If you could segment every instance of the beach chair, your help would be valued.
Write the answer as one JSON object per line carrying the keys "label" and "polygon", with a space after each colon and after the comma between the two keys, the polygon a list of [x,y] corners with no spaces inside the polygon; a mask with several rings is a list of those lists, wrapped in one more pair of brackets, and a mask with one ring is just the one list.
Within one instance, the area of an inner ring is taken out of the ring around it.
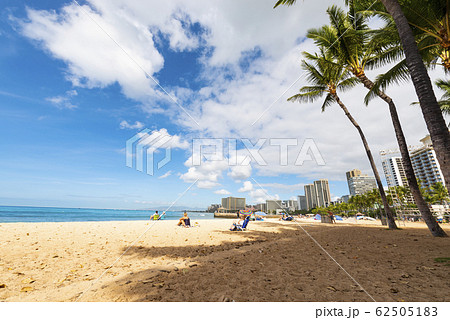
{"label": "beach chair", "polygon": [[249,216],[247,217],[246,217],[242,225],[236,225],[236,227],[235,231],[245,231],[249,222],[250,218]]}

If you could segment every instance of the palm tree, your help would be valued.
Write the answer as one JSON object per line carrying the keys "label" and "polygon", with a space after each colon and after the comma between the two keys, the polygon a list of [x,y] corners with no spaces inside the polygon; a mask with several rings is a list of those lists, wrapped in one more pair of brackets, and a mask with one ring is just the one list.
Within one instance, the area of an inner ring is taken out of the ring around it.
{"label": "palm tree", "polygon": [[423,48],[431,53],[427,56],[431,59],[425,62],[442,65],[446,71],[450,71],[450,14],[447,0],[421,1],[423,0],[410,0],[406,1],[401,1],[403,13],[407,19],[414,34],[419,37],[419,42],[428,44]]}
{"label": "palm tree", "polygon": [[430,189],[424,186],[422,182],[419,179],[419,185],[420,189],[425,201],[428,203],[426,204],[433,204],[433,197]]}
{"label": "palm tree", "polygon": [[[450,14],[449,1],[445,0],[424,1],[420,0],[379,0],[394,20],[405,57],[404,63],[407,67],[419,99],[421,110],[427,126],[446,184],[450,184],[450,135],[443,116],[440,110],[424,61],[430,66],[440,60],[446,71],[450,71]],[[357,4],[359,8],[368,8],[372,0],[346,0],[350,5]],[[377,12],[382,14],[383,8]]]}
{"label": "palm tree", "polygon": [[438,102],[440,106],[441,110],[443,114],[450,115],[450,81],[446,80],[438,79],[435,83],[437,87],[443,91],[444,91],[444,93],[440,100]]}
{"label": "palm tree", "polygon": [[[441,79],[439,79],[435,81],[436,86],[443,91],[444,91],[444,93],[441,98],[438,102],[439,105],[443,114],[446,115],[450,115],[450,81]],[[417,105],[420,103],[416,102],[413,102],[412,105]]]}
{"label": "palm tree", "polygon": [[[332,33],[329,26],[318,30],[313,30],[308,34],[319,44],[333,51],[335,56],[371,91],[374,87],[374,83],[366,77],[364,70],[366,66],[373,66],[390,60],[395,54],[389,53],[383,56],[384,43],[379,44],[371,40],[367,33],[368,29],[362,20],[362,16],[351,11],[351,15],[345,15],[342,10],[333,7],[328,10],[332,26],[336,29]],[[416,44],[414,36],[397,0],[380,0],[392,16],[396,24],[406,57],[406,62],[421,104],[422,111],[445,179],[450,178],[450,136],[432,88],[431,82]],[[433,236],[447,236],[432,215],[420,192],[411,163],[407,145],[393,100],[382,91],[376,91],[377,95],[388,104],[401,154],[404,162],[405,172],[414,198],[422,216]],[[279,0],[274,7],[282,4],[293,5],[297,0]]]}
{"label": "palm tree", "polygon": [[[331,26],[325,26],[319,29],[313,29],[308,31],[307,37],[313,39],[317,45],[323,48],[327,48],[338,61],[357,77],[362,84],[370,91],[374,88],[374,83],[366,76],[365,71],[366,67],[371,68],[390,60],[398,54],[394,49],[393,51],[385,50],[388,42],[384,42],[377,38],[372,37],[363,17],[353,12],[346,14],[342,9],[332,6],[327,10],[330,17]],[[423,198],[418,185],[410,158],[408,147],[394,102],[391,97],[380,90],[373,92],[380,98],[388,104],[389,109],[403,162],[406,176],[417,206],[428,226],[434,236],[444,236],[445,233],[436,221]]]}
{"label": "palm tree", "polygon": [[354,195],[349,199],[349,203],[350,203],[356,207],[360,213],[365,212],[366,206],[366,202],[363,196],[364,195]]}
{"label": "palm tree", "polygon": [[369,198],[370,198],[374,208],[375,210],[375,204],[377,208],[378,207],[380,213],[381,219],[383,216],[381,212],[381,207],[382,203],[380,194],[378,190],[379,189],[373,189],[373,190],[366,193]]}
{"label": "palm tree", "polygon": [[[346,14],[342,9],[332,6],[327,11],[330,18],[331,25],[316,29],[309,30],[307,36],[315,41],[318,46],[327,49],[338,61],[338,63],[343,65],[369,90],[374,89],[374,83],[366,76],[365,71],[366,67],[370,68],[387,61],[397,54],[396,51],[384,51],[386,43],[377,38],[372,38],[362,16],[354,13]],[[393,99],[380,90],[376,90],[375,94],[388,104],[389,109],[397,139],[409,185],[419,210],[428,227],[434,236],[444,236],[446,235],[433,216],[419,189],[410,158],[408,147]]]}
{"label": "palm tree", "polygon": [[431,195],[432,203],[438,203],[442,205],[445,203],[443,202],[449,201],[448,191],[446,187],[441,183],[437,183],[433,184],[430,191]]}
{"label": "palm tree", "polygon": [[322,113],[327,107],[333,103],[337,103],[350,121],[357,130],[360,136],[375,177],[383,201],[385,213],[388,218],[388,224],[390,229],[397,229],[393,215],[388,204],[381,180],[370,149],[364,134],[360,126],[352,116],[345,105],[340,99],[338,94],[338,90],[343,92],[354,87],[359,82],[355,77],[351,77],[349,72],[334,61],[332,61],[329,55],[322,49],[319,54],[315,54],[303,53],[309,62],[302,60],[302,66],[306,73],[306,79],[312,84],[309,86],[305,86],[300,89],[300,93],[289,98],[288,101],[308,102],[312,102],[326,95],[322,107]]}

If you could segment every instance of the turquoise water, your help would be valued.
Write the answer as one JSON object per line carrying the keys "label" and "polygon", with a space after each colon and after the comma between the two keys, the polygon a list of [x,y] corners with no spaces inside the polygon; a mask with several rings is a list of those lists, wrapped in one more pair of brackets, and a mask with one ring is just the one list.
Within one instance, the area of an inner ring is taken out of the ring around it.
{"label": "turquoise water", "polygon": [[[140,220],[147,220],[156,211],[150,210],[132,210],[110,209],[92,209],[70,208],[36,207],[2,206],[0,206],[0,223],[17,222],[63,222],[86,221],[117,221]],[[187,212],[192,219],[209,219],[214,218],[213,213],[197,212]],[[184,213],[180,211],[167,211],[164,220],[178,220]],[[163,212],[159,211],[160,215]]]}

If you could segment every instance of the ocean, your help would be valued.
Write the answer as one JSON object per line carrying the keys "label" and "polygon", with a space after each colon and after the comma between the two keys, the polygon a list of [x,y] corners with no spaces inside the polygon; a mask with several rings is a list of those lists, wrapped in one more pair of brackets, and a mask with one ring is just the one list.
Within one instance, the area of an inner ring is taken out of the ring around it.
{"label": "ocean", "polygon": [[[10,206],[0,206],[0,223],[29,222],[55,222],[110,221],[148,220],[151,215],[156,211],[153,210],[133,210],[111,209],[97,209],[75,208],[38,207]],[[210,219],[214,218],[214,213],[198,212],[188,212],[189,217],[193,219]],[[183,211],[167,211],[164,220],[177,220],[183,215]],[[159,210],[160,215],[163,212]]]}

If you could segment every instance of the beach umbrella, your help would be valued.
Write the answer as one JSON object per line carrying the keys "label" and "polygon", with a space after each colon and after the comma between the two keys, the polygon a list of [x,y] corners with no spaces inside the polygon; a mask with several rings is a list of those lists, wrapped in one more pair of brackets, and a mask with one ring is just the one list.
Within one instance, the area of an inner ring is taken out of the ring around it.
{"label": "beach umbrella", "polygon": [[258,211],[254,213],[257,215],[262,216],[266,216],[267,214],[261,211]]}
{"label": "beach umbrella", "polygon": [[239,214],[244,215],[249,215],[253,213],[249,210],[241,210],[240,209]]}

